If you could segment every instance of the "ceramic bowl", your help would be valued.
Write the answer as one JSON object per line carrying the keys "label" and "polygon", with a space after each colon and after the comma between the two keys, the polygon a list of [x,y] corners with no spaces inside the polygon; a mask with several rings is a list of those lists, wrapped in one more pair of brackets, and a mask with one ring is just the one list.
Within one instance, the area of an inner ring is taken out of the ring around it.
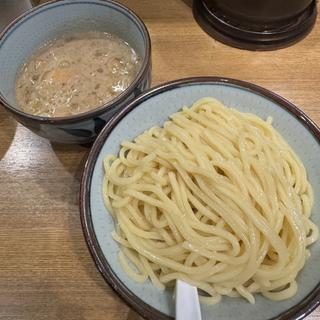
{"label": "ceramic bowl", "polygon": [[[126,105],[130,100],[149,87],[151,72],[151,48],[149,34],[144,24],[137,15],[127,8],[113,1],[91,0],[65,0],[50,2],[32,9],[19,17],[7,27],[0,36],[0,100],[6,109],[13,114],[18,121],[37,134],[56,142],[67,143],[88,143],[94,140],[97,134],[109,119]],[[38,47],[51,40],[59,37],[66,33],[92,30],[109,32],[118,36],[129,43],[142,58],[142,66],[135,79],[127,89],[116,98],[102,106],[88,112],[72,116],[51,118],[30,115],[22,111],[16,101],[15,96],[15,83],[16,75],[25,61]]]}
{"label": "ceramic bowl", "polygon": [[[320,227],[320,189],[320,173],[319,169],[320,157],[320,130],[304,113],[291,103],[271,92],[258,86],[241,81],[222,78],[193,78],[176,81],[162,85],[141,95],[126,107],[106,125],[95,142],[88,158],[82,180],[80,204],[82,224],[85,238],[95,263],[105,279],[125,301],[147,319],[171,319],[174,315],[174,302],[171,290],[159,291],[149,281],[143,284],[137,283],[130,279],[120,266],[117,257],[119,246],[110,236],[115,227],[113,219],[104,206],[102,194],[102,185],[104,173],[103,166],[103,158],[108,154],[118,154],[120,143],[124,140],[132,140],[147,129],[156,125],[161,126],[168,118],[172,114],[181,109],[185,105],[190,106],[199,98],[209,96],[215,97],[226,105],[244,112],[250,112],[264,119],[269,116],[273,116],[273,125],[283,136],[298,154],[307,169],[309,179],[314,190],[315,202],[311,218]],[[214,319],[261,320],[272,319],[301,319],[310,312],[319,304],[320,296],[320,240],[311,247],[311,257],[307,260],[304,269],[298,274],[298,293],[289,300],[278,302],[268,300],[260,295],[256,295],[256,303],[251,305],[243,299],[235,299],[223,297],[222,301],[216,305],[201,305],[202,316],[203,320]]]}

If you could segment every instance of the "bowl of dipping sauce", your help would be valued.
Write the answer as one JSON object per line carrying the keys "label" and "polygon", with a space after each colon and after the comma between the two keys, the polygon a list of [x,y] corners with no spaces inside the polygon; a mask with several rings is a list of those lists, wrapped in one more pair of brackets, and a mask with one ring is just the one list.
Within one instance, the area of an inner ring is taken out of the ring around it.
{"label": "bowl of dipping sauce", "polygon": [[66,0],[51,2],[37,7],[20,16],[6,28],[0,36],[0,102],[22,124],[37,134],[54,142],[67,143],[89,143],[93,141],[106,122],[132,99],[150,86],[151,76],[151,48],[149,34],[144,24],[136,14],[124,6],[112,1],[90,0]]}

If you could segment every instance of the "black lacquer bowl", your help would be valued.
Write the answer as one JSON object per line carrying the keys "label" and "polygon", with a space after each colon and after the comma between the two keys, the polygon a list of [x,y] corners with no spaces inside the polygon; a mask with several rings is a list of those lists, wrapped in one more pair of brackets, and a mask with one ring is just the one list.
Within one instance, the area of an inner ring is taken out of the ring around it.
{"label": "black lacquer bowl", "polygon": [[288,46],[293,44],[300,40],[308,34],[312,28],[316,20],[317,10],[316,0],[214,0],[194,0],[193,5],[194,16],[202,28],[213,37],[222,42],[235,47],[252,50],[272,50]]}

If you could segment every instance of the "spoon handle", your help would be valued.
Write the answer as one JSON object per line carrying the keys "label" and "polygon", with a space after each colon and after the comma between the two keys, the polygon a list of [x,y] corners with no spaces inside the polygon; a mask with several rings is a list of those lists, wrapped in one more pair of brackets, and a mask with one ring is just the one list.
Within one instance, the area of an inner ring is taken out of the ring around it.
{"label": "spoon handle", "polygon": [[201,314],[197,288],[186,283],[180,280],[177,280],[176,285],[176,320],[201,320]]}

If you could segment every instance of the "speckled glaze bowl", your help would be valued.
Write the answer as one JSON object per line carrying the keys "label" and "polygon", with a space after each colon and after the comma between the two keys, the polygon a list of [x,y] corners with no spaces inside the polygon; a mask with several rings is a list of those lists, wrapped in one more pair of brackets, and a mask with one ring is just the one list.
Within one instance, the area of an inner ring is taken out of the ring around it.
{"label": "speckled glaze bowl", "polygon": [[[54,142],[67,143],[77,143],[81,144],[93,141],[98,133],[109,119],[126,105],[132,99],[150,86],[151,76],[151,47],[149,34],[144,24],[137,15],[127,8],[113,1],[91,0],[61,0],[47,3],[30,10],[13,21],[3,32],[0,36],[0,101],[7,110],[13,114],[18,121],[37,134]],[[15,83],[16,75],[27,58],[41,45],[66,33],[91,30],[108,32],[118,36],[129,43],[142,58],[142,66],[135,79],[127,89],[116,98],[102,106],[88,112],[72,116],[54,118],[35,116],[26,113],[21,110],[15,99]]]}
{"label": "speckled glaze bowl", "polygon": [[[308,176],[314,190],[315,202],[311,218],[320,228],[320,172],[319,168],[320,158],[320,129],[300,110],[288,101],[265,89],[243,81],[213,77],[211,78],[195,78],[180,80],[159,86],[142,94],[127,106],[105,126],[93,146],[88,158],[82,180],[80,201],[81,217],[84,235],[93,258],[100,272],[113,289],[133,308],[147,319],[172,319],[174,315],[174,303],[172,292],[168,290],[160,291],[149,282],[143,283],[137,283],[130,279],[120,266],[117,257],[119,246],[112,238],[111,234],[115,226],[113,219],[104,206],[102,194],[103,170],[103,158],[108,154],[118,154],[120,143],[124,140],[131,140],[152,126],[161,125],[167,120],[169,115],[178,111],[185,105],[190,106],[199,98],[207,96],[215,97],[226,105],[244,112],[250,112],[265,119],[269,116],[273,116],[273,125],[283,136],[299,155],[307,170]],[[305,266],[298,276],[298,292],[293,298],[281,302],[271,301],[256,294],[256,305],[251,305],[243,299],[234,299],[224,297],[218,305],[201,305],[202,320],[216,319],[233,320],[286,320],[301,319],[320,304],[320,240],[311,247],[311,256],[307,261]]]}

